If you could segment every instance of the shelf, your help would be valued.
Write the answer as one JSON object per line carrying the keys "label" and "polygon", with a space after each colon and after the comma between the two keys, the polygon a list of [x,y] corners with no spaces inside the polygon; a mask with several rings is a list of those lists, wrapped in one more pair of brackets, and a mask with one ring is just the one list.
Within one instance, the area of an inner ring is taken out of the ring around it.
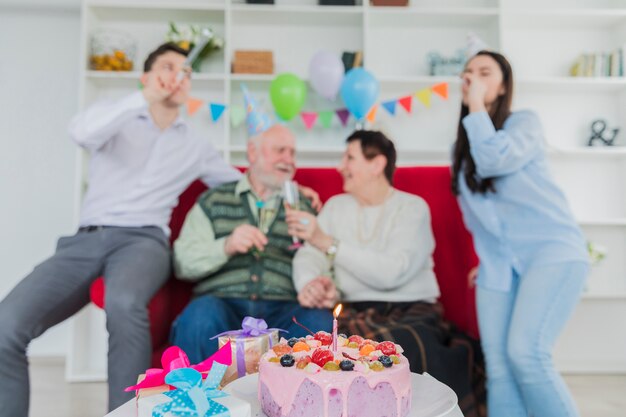
{"label": "shelf", "polygon": [[614,25],[626,24],[626,9],[622,8],[606,9],[548,9],[540,11],[532,9],[508,9],[504,8],[501,14],[503,23],[517,29],[521,28],[530,29],[539,27],[552,28],[560,30],[567,29],[575,29],[579,30],[588,29],[600,29],[604,30],[611,29]]}
{"label": "shelf", "polygon": [[622,227],[626,226],[626,218],[616,218],[612,219],[606,218],[582,218],[577,220],[578,224],[582,226],[613,227]]}
{"label": "shelf", "polygon": [[230,80],[236,82],[270,82],[279,74],[230,74]]}
{"label": "shelf", "polygon": [[626,91],[626,77],[571,77],[565,76],[563,77],[529,77],[521,78],[516,81],[517,93],[532,92],[542,92],[581,93],[591,92],[614,93]]}
{"label": "shelf", "polygon": [[259,5],[252,4],[248,5],[233,5],[231,8],[233,22],[237,25],[266,26],[281,25],[302,26],[311,25],[316,26],[323,25],[328,27],[339,26],[362,26],[363,18],[363,8],[360,6],[330,6],[308,5]]}
{"label": "shelf", "polygon": [[363,7],[359,5],[353,6],[334,6],[312,5],[298,5],[264,4],[234,4],[230,7],[233,13],[281,13],[304,14],[351,14],[360,15],[363,11]]}
{"label": "shelf", "polygon": [[[381,83],[392,85],[411,85],[428,86],[446,82],[453,85],[460,85],[460,78],[455,76],[377,76],[377,80]],[[278,74],[230,74],[230,80],[236,82],[271,82]],[[299,76],[303,81],[307,81],[306,77]]]}
{"label": "shelf", "polygon": [[[345,148],[335,147],[306,148],[297,147],[297,156],[308,155],[335,155],[340,156],[345,150]],[[245,153],[247,150],[246,146],[242,145],[236,145],[230,147],[230,151],[234,153]]]}
{"label": "shelf", "polygon": [[564,156],[569,157],[573,156],[578,157],[626,157],[626,146],[599,146],[597,147],[574,147],[568,148],[548,147],[548,156]]}
{"label": "shelf", "polygon": [[617,293],[604,294],[582,293],[582,300],[588,300],[586,301],[596,300],[600,301],[605,300],[615,300],[617,301],[622,300],[626,301],[626,292],[615,292]]}
{"label": "shelf", "polygon": [[[138,81],[143,73],[139,71],[99,71],[89,70],[85,72],[88,79],[103,80],[123,80]],[[192,78],[193,81],[224,81],[225,77],[223,74],[201,73],[193,73]]]}
{"label": "shelf", "polygon": [[372,7],[368,9],[372,23],[395,26],[400,25],[410,25],[413,27],[426,27],[430,28],[442,26],[449,27],[482,27],[488,24],[497,22],[499,13],[497,8],[437,8],[401,7]]}
{"label": "shelf", "polygon": [[446,82],[452,85],[460,86],[460,78],[455,76],[379,76],[377,78],[380,83],[388,85],[398,85],[403,86],[408,85],[429,86]]}
{"label": "shelf", "polygon": [[97,0],[95,1],[87,1],[86,4],[88,8],[119,9],[141,9],[174,10],[178,10],[182,9],[187,10],[208,10],[225,11],[225,2],[217,2],[199,1],[195,2],[190,0],[180,2],[168,1],[133,1],[111,0]]}

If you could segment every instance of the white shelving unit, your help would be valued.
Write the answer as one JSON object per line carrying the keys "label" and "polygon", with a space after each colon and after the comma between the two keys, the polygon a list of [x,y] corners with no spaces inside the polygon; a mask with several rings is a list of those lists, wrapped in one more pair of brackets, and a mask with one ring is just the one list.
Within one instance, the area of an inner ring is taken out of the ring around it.
{"label": "white shelving unit", "polygon": [[[375,127],[385,130],[396,141],[400,164],[449,164],[449,150],[456,133],[460,101],[460,83],[457,77],[429,77],[426,54],[433,50],[449,56],[464,45],[467,32],[475,32],[492,47],[501,50],[512,62],[516,80],[515,107],[536,109],[543,122],[554,175],[571,202],[572,209],[589,239],[608,248],[608,257],[599,265],[593,267],[584,300],[557,348],[557,361],[563,369],[579,371],[626,371],[626,333],[602,334],[595,322],[626,313],[626,207],[626,147],[586,148],[591,122],[598,118],[606,119],[611,127],[622,127],[617,144],[626,145],[626,78],[568,78],[568,68],[580,53],[606,52],[626,45],[626,0],[411,0],[408,7],[374,7],[366,0],[357,0],[356,6],[318,6],[316,0],[276,0],[276,5],[250,5],[241,0],[129,0],[86,0],[83,5],[80,102],[83,107],[98,99],[120,96],[136,89],[142,63],[147,53],[163,41],[169,23],[210,25],[225,41],[225,49],[211,57],[193,77],[192,96],[208,101],[239,105],[244,104],[239,86],[244,82],[267,111],[271,111],[268,89],[274,75],[230,74],[231,57],[236,49],[270,49],[274,52],[275,74],[293,72],[306,81],[310,57],[319,49],[335,52],[363,50],[365,67],[374,73],[381,85],[380,101],[402,97],[444,81],[449,84],[449,100],[433,96],[430,109],[414,99],[412,115],[398,107],[395,118],[379,108]],[[89,38],[97,29],[124,31],[138,42],[134,73],[107,73],[88,70]],[[353,128],[353,118],[346,128],[335,119],[330,129],[317,126],[307,131],[298,117],[288,124],[297,135],[299,165],[336,165],[344,147],[343,141]],[[107,337],[96,337],[90,323],[103,321],[100,312],[90,311],[76,321],[67,375],[71,379],[99,379],[107,367],[84,352],[95,343],[100,350]],[[214,124],[206,107],[190,118],[191,124],[205,135],[231,163],[245,164],[245,126],[231,127],[228,111]],[[310,90],[304,111],[332,110],[343,107],[341,101],[327,102]],[[592,359],[601,351],[604,363]],[[583,354],[576,346],[586,346]],[[84,173],[84,162],[77,168]]]}

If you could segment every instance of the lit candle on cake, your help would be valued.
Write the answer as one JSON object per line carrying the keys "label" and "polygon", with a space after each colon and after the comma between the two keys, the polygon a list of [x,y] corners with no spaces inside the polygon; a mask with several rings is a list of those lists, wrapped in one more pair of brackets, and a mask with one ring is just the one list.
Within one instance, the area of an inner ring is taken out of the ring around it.
{"label": "lit candle on cake", "polygon": [[335,352],[337,351],[337,337],[338,339],[337,330],[337,319],[342,309],[342,304],[338,304],[335,308],[333,312],[334,319],[333,320],[332,342],[332,351]]}

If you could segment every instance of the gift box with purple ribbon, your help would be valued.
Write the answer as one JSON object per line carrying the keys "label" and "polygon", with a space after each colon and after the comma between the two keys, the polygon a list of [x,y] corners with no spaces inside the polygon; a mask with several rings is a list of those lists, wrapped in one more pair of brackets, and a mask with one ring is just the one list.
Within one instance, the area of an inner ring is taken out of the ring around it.
{"label": "gift box with purple ribbon", "polygon": [[279,339],[279,329],[268,328],[267,323],[262,319],[247,316],[243,320],[241,329],[229,331],[217,335],[220,349],[230,341],[233,358],[232,365],[227,369],[222,381],[222,387],[236,379],[246,375],[258,372],[259,363],[261,356],[276,344]]}

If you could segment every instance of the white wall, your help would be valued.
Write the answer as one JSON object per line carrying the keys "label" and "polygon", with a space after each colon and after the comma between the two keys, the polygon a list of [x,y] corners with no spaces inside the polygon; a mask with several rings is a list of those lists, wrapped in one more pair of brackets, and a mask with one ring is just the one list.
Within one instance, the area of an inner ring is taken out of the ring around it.
{"label": "white wall", "polygon": [[[35,265],[52,254],[58,236],[72,233],[74,226],[74,172],[76,150],[66,134],[68,122],[77,109],[80,20],[79,0],[19,1],[0,0],[0,140],[1,144],[0,161],[0,258],[2,269],[0,276],[0,300],[4,297]],[[50,330],[32,344],[30,350],[31,355],[65,355],[68,341],[68,327],[66,323]]]}

